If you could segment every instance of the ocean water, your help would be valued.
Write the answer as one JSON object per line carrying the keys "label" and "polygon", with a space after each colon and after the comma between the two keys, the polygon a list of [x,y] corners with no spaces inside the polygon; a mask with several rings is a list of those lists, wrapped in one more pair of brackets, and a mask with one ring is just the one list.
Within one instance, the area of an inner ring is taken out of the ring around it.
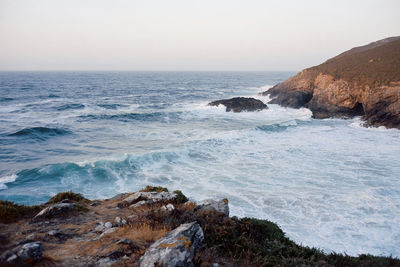
{"label": "ocean water", "polygon": [[229,198],[231,215],[263,218],[276,222],[291,239],[304,245],[318,247],[328,252],[332,251],[354,255],[365,253],[400,256],[400,131],[395,129],[375,128],[363,128],[359,118],[349,120],[337,119],[314,120],[307,109],[288,109],[273,105],[261,112],[227,113],[223,107],[206,106],[209,101],[236,96],[253,96],[267,103],[268,97],[259,97],[258,93],[294,74],[290,72],[0,72],[0,198],[26,204],[36,204],[45,201],[57,192],[71,190],[82,193],[92,199],[112,197],[117,193],[135,191],[149,184],[165,186],[171,189],[179,189],[196,201],[208,198]]}

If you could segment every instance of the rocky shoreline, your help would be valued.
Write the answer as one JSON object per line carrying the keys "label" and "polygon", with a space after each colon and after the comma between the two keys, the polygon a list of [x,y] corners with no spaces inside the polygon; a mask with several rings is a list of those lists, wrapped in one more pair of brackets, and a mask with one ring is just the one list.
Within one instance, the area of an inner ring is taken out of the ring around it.
{"label": "rocky shoreline", "polygon": [[354,48],[326,61],[322,64],[304,70],[283,82],[262,93],[273,98],[269,103],[293,108],[308,107],[313,113],[314,118],[347,117],[362,116],[366,126],[384,126],[388,128],[400,128],[400,37],[391,37],[363,46]]}
{"label": "rocky shoreline", "polygon": [[69,192],[59,193],[47,202],[39,206],[26,207],[5,201],[0,201],[0,266],[7,266],[277,266],[400,266],[400,260],[389,257],[377,257],[363,254],[358,257],[336,254],[326,254],[317,249],[301,246],[288,239],[277,225],[266,220],[229,217],[228,199],[217,200],[208,200],[198,203],[190,201],[179,191],[169,192],[166,188],[149,186],[138,192],[121,194],[106,200],[87,200],[82,195]]}

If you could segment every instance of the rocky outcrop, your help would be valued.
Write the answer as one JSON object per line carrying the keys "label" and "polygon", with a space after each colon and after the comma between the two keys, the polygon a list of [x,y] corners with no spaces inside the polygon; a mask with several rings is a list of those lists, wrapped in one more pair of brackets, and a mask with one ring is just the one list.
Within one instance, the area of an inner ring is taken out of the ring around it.
{"label": "rocky outcrop", "polygon": [[183,224],[152,244],[140,260],[140,266],[143,267],[162,266],[169,267],[190,267],[194,266],[193,259],[196,251],[197,251],[203,246],[204,238],[203,229],[195,222]]}
{"label": "rocky outcrop", "polygon": [[61,214],[65,214],[66,213],[74,210],[76,206],[76,204],[74,203],[58,203],[60,204],[55,204],[48,207],[47,207],[38,213],[32,220],[33,221],[37,221],[45,219],[48,219]]}
{"label": "rocky outcrop", "polygon": [[386,39],[361,47],[354,48],[339,55],[318,66],[303,70],[295,76],[283,82],[278,84],[262,94],[269,95],[273,99],[268,103],[294,108],[307,107],[312,111],[315,118],[363,116],[367,126],[385,126],[389,128],[400,128],[400,36]]}
{"label": "rocky outcrop", "polygon": [[30,266],[34,263],[38,261],[42,258],[43,252],[42,244],[39,242],[30,242],[19,246],[11,250],[5,252],[1,255],[0,264],[4,263],[11,266]]}
{"label": "rocky outcrop", "polygon": [[235,98],[219,100],[211,102],[207,105],[214,106],[223,105],[227,108],[226,109],[227,112],[231,111],[235,112],[250,111],[260,111],[264,109],[268,109],[267,105],[262,102],[262,101],[252,98],[239,97],[235,97]]}
{"label": "rocky outcrop", "polygon": [[117,206],[121,208],[129,206],[129,207],[134,208],[144,205],[157,203],[158,202],[164,202],[171,201],[176,199],[178,195],[174,192],[137,192],[127,197],[121,202]]}
{"label": "rocky outcrop", "polygon": [[209,199],[199,202],[195,209],[196,210],[209,210],[216,211],[222,213],[226,216],[229,216],[229,208],[228,201],[227,199],[223,199],[219,201],[217,201],[210,199]]}
{"label": "rocky outcrop", "polygon": [[[389,257],[381,257],[367,256],[353,257],[337,254],[326,254],[317,249],[301,246],[288,239],[280,228],[270,221],[245,218],[229,217],[229,210],[227,198],[219,201],[206,200],[199,203],[188,201],[181,191],[174,191],[178,198],[173,198],[174,194],[164,194],[169,190],[159,187],[147,187],[139,193],[127,193],[111,199],[75,202],[74,212],[51,213],[51,219],[32,221],[33,210],[7,202],[5,205],[19,208],[18,212],[28,211],[15,222],[0,223],[0,266],[157,266],[295,266],[299,265],[310,266],[346,266],[399,266],[400,260]],[[69,191],[55,195],[51,201],[40,206],[54,207],[54,201],[64,201],[65,195],[69,195],[69,201],[77,201],[78,195]],[[138,196],[159,201],[133,209],[129,208],[133,201],[139,201]],[[1,217],[11,216],[15,213],[15,209],[9,214],[4,207],[4,202],[0,202]],[[117,204],[124,203],[123,208],[119,208]]]}

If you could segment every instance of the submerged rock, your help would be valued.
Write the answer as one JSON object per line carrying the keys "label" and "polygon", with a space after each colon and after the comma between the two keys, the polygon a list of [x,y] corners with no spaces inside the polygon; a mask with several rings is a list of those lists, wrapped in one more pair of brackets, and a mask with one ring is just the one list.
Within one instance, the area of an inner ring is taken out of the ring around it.
{"label": "submerged rock", "polygon": [[229,208],[228,201],[227,199],[223,199],[219,201],[216,201],[211,199],[207,199],[199,203],[198,204],[195,208],[195,210],[212,210],[223,213],[227,216],[229,217]]}
{"label": "submerged rock", "polygon": [[193,222],[191,223],[183,224],[166,235],[165,237],[158,240],[152,244],[140,260],[140,267],[159,266],[171,267],[174,266],[194,266],[193,259],[196,252],[202,247],[204,240],[203,231],[197,222]]}
{"label": "submerged rock", "polygon": [[219,100],[211,102],[207,105],[214,106],[223,105],[227,108],[226,109],[227,112],[231,111],[235,112],[250,111],[260,111],[264,109],[268,109],[267,105],[265,104],[261,101],[254,98],[236,97],[235,98]]}
{"label": "submerged rock", "polygon": [[57,215],[59,215],[67,212],[72,211],[75,209],[76,204],[72,203],[58,203],[60,204],[55,204],[48,207],[39,212],[32,220],[33,221],[38,221],[44,219],[51,218]]}

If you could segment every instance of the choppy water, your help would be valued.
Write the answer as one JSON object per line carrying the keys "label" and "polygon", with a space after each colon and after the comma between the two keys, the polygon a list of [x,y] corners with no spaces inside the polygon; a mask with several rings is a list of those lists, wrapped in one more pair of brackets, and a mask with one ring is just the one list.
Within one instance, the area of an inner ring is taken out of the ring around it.
{"label": "choppy water", "polygon": [[269,110],[252,113],[226,113],[223,107],[210,107],[206,104],[212,100],[236,96],[251,96],[267,101],[256,94],[294,74],[285,72],[16,72],[0,72],[0,198],[27,204],[41,203],[59,191],[73,190],[91,198],[107,198],[120,192],[135,191],[148,184],[165,186],[171,189],[180,189],[195,200],[228,197],[232,215],[265,218],[278,223],[290,238],[305,245],[320,247],[326,251],[345,252],[352,255],[363,253],[400,256],[400,130],[361,128],[359,119],[347,120],[336,119],[313,120],[308,109],[293,110],[271,105]]}

